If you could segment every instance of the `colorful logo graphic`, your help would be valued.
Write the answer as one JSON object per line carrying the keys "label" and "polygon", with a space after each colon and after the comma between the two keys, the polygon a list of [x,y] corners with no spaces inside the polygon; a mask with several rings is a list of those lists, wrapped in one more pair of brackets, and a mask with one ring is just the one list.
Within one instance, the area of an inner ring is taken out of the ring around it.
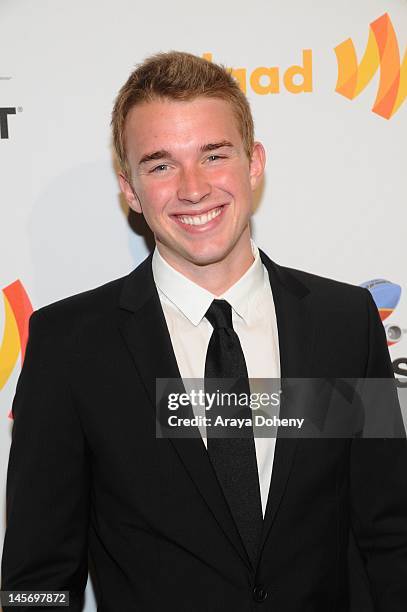
{"label": "colorful logo graphic", "polygon": [[17,362],[19,354],[21,355],[21,366],[24,360],[26,347],[28,336],[28,322],[33,309],[28,296],[21,282],[17,280],[2,290],[4,303],[5,319],[3,337],[0,347],[0,391],[4,387],[10,376]]}
{"label": "colorful logo graphic", "polygon": [[335,47],[338,66],[338,77],[335,91],[352,101],[364,90],[380,67],[380,77],[377,95],[373,106],[372,111],[384,118],[389,119],[397,112],[407,96],[407,52],[405,53],[402,65],[400,65],[400,53],[395,31],[389,16],[387,12],[370,24],[369,36],[367,46],[359,65],[353,41],[349,38]]}
{"label": "colorful logo graphic", "polygon": [[[376,304],[382,321],[385,321],[393,312],[399,302],[401,295],[401,287],[398,285],[384,279],[376,279],[366,282],[361,285],[369,290]],[[402,337],[407,331],[402,329],[397,325],[384,325],[385,328],[388,347],[400,341]]]}

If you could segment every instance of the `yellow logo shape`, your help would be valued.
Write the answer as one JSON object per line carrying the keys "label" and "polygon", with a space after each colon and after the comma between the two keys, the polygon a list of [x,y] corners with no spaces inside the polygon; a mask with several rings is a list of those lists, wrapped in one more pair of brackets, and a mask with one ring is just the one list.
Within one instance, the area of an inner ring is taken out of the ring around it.
{"label": "yellow logo shape", "polygon": [[353,41],[349,38],[334,48],[338,64],[338,77],[335,91],[351,100],[357,97],[366,87],[380,67],[380,77],[377,95],[372,111],[389,120],[398,110],[407,96],[407,52],[405,53],[402,65],[400,65],[400,54],[396,34],[389,16],[387,12],[370,24],[368,43],[359,66]]}

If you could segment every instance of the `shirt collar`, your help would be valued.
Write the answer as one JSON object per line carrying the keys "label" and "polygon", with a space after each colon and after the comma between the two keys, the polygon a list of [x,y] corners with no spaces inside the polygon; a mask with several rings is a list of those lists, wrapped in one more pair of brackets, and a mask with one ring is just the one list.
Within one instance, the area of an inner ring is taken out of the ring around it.
{"label": "shirt collar", "polygon": [[262,288],[264,280],[263,268],[258,249],[251,239],[251,245],[254,261],[241,278],[222,295],[216,296],[195,283],[173,268],[160,254],[155,246],[152,261],[152,270],[155,283],[158,288],[174,306],[184,314],[196,327],[205,315],[213,299],[225,299],[230,303],[234,311],[247,322],[249,318],[249,305],[250,301],[257,291]]}

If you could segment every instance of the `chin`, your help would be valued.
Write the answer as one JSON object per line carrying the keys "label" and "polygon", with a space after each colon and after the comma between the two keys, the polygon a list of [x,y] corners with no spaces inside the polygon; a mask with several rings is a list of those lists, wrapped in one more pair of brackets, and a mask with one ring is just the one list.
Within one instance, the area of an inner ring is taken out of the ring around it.
{"label": "chin", "polygon": [[217,263],[224,260],[226,258],[228,251],[225,249],[220,250],[212,250],[207,252],[197,253],[193,253],[189,259],[193,263],[196,265],[203,266]]}
{"label": "chin", "polygon": [[161,242],[165,245],[169,260],[177,261],[178,265],[182,265],[182,262],[188,262],[191,264],[198,266],[204,266],[218,263],[224,260],[233,249],[229,245],[209,243],[209,239],[206,244],[202,243],[201,245],[195,244],[194,246],[186,244],[184,245],[172,243],[173,244]]}

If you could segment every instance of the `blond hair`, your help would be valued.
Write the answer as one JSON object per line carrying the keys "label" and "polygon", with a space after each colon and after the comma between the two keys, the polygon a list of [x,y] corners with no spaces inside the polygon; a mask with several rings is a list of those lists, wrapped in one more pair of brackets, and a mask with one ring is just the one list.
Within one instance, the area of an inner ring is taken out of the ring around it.
{"label": "blond hair", "polygon": [[186,52],[171,51],[164,53],[158,53],[148,58],[135,69],[120,90],[115,101],[112,116],[113,144],[122,172],[129,179],[130,173],[125,144],[125,129],[126,119],[130,110],[135,106],[142,103],[162,99],[166,99],[178,101],[189,101],[199,96],[216,98],[229,102],[235,115],[247,157],[251,160],[254,138],[254,127],[249,102],[228,69],[204,59]]}

